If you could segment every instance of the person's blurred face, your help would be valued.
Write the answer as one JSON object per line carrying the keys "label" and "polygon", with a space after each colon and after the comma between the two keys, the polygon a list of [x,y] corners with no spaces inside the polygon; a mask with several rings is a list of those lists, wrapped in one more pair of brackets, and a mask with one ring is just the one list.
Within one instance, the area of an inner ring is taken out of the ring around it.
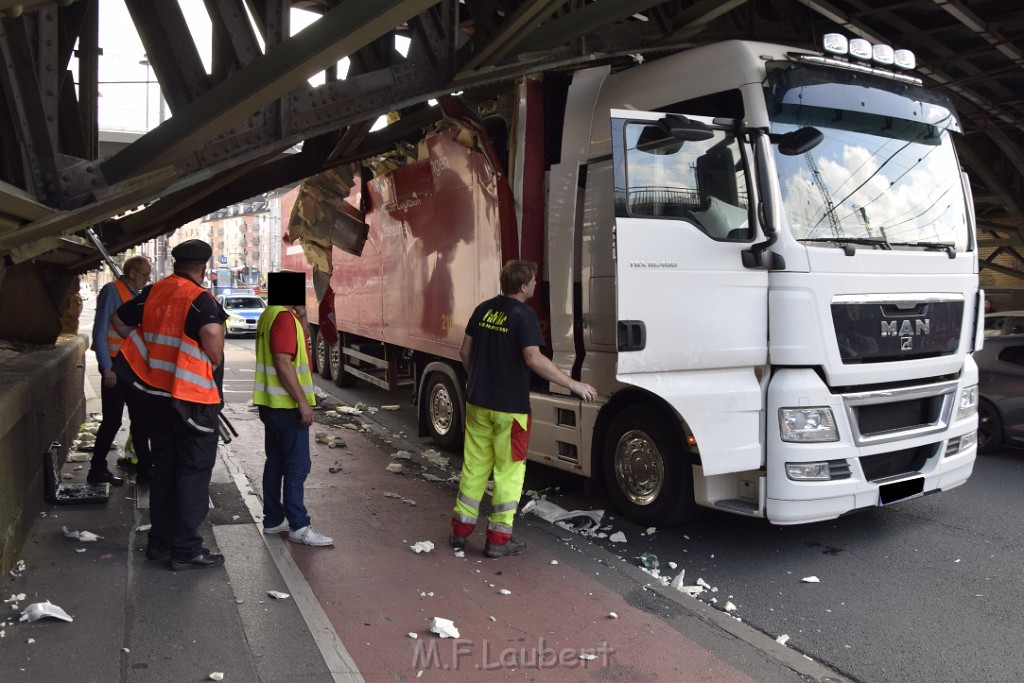
{"label": "person's blurred face", "polygon": [[152,272],[152,266],[148,264],[143,265],[129,270],[126,274],[126,278],[130,287],[137,291],[141,290],[149,282]]}

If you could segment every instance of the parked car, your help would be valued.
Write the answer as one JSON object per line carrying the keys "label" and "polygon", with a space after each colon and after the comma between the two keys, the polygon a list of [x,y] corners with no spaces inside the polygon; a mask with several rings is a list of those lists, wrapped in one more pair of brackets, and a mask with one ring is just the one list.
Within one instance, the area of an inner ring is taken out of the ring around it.
{"label": "parked car", "polygon": [[984,337],[1002,336],[1017,334],[1024,334],[1024,311],[1008,311],[1004,312],[997,312],[987,313],[985,317]]}
{"label": "parked car", "polygon": [[228,316],[225,322],[225,333],[227,337],[233,334],[251,334],[255,335],[258,319],[267,305],[263,299],[253,294],[224,294],[216,298],[223,307]]}
{"label": "parked car", "polygon": [[1024,447],[1024,334],[986,338],[982,349],[973,355],[979,367],[979,418],[978,447],[980,453],[992,453],[1007,445]]}

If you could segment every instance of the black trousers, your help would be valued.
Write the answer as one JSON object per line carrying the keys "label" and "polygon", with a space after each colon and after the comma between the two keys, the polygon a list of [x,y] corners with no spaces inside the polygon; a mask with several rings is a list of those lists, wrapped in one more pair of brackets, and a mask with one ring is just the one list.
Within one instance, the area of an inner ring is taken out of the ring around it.
{"label": "black trousers", "polygon": [[203,540],[198,530],[209,510],[209,485],[217,454],[218,434],[198,432],[189,426],[175,409],[170,398],[144,394],[149,417],[153,464],[150,491],[150,519],[152,527],[149,533],[148,550],[155,552],[170,550],[174,559],[183,561],[191,559],[202,552]]}
{"label": "black trousers", "polygon": [[101,383],[102,422],[96,434],[95,445],[91,462],[91,470],[107,470],[107,455],[122,423],[124,409],[127,404],[130,420],[129,430],[138,459],[138,471],[144,473],[149,471],[151,464],[149,434],[146,422],[146,411],[144,407],[144,395],[132,388],[127,381],[118,376],[115,386],[110,389]]}

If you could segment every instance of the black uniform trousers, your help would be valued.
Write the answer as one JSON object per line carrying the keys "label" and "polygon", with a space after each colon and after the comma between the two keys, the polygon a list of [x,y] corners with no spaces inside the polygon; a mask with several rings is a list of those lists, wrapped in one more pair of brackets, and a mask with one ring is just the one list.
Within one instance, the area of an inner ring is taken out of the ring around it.
{"label": "black uniform trousers", "polygon": [[171,398],[146,394],[146,399],[149,416],[153,467],[150,489],[150,519],[152,527],[149,533],[148,552],[154,554],[169,550],[176,561],[187,561],[202,553],[203,540],[198,530],[209,510],[209,486],[217,452],[218,432],[206,433],[195,430],[186,423],[174,406]]}
{"label": "black uniform trousers", "polygon": [[148,473],[151,461],[150,456],[149,433],[145,418],[144,397],[119,375],[115,386],[110,388],[101,383],[102,422],[96,433],[95,444],[90,469],[96,471],[108,470],[107,456],[111,446],[122,423],[124,408],[127,403],[130,422],[129,429],[138,460],[138,473]]}

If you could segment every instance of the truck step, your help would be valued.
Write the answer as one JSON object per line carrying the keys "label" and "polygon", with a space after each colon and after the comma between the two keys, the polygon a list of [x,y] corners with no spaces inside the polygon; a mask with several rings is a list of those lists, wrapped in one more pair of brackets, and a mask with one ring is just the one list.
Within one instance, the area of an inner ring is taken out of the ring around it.
{"label": "truck step", "polygon": [[715,501],[715,506],[737,513],[754,516],[759,516],[759,510],[756,502],[742,499],[727,499]]}

